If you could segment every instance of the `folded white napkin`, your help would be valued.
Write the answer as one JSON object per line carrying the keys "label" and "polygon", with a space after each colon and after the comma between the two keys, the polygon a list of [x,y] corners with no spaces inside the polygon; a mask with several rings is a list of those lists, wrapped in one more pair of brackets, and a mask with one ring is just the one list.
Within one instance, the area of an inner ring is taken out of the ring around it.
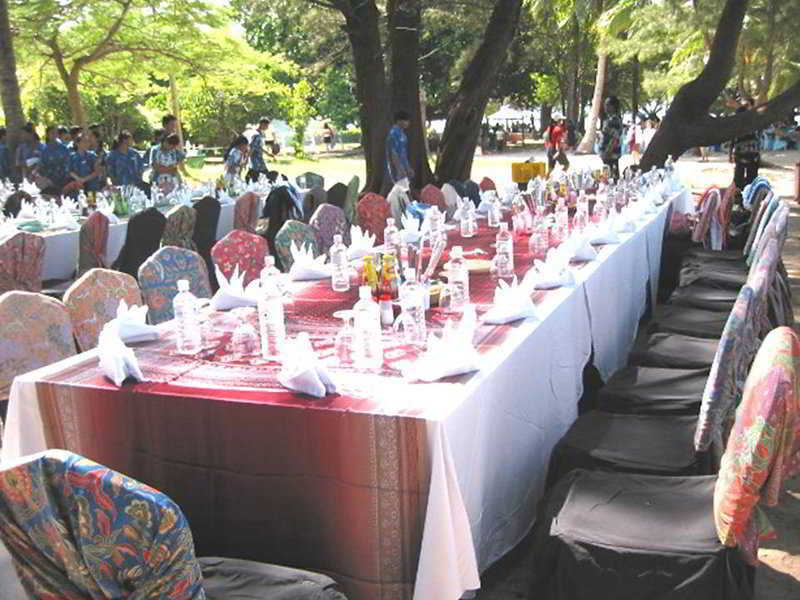
{"label": "folded white napkin", "polygon": [[212,298],[211,305],[214,310],[227,310],[239,307],[252,307],[257,306],[258,294],[260,290],[260,282],[257,278],[245,287],[243,281],[244,281],[245,273],[240,274],[238,265],[236,265],[230,279],[227,279],[215,264],[215,271],[217,280],[219,284],[219,288]]}
{"label": "folded white napkin", "polygon": [[19,212],[17,215],[17,219],[21,221],[26,220],[33,220],[38,218],[37,212],[35,206],[29,202],[23,201]]}
{"label": "folded white napkin", "polygon": [[54,213],[53,228],[59,229],[80,230],[80,225],[70,211],[62,209]]}
{"label": "folded white napkin", "polygon": [[599,224],[593,223],[588,226],[585,232],[589,240],[590,244],[594,245],[609,244],[614,244],[619,243],[619,239],[614,229],[613,223],[608,220]]}
{"label": "folded white napkin", "polygon": [[114,214],[112,206],[108,204],[105,200],[97,201],[96,209],[108,218],[110,225],[117,224],[120,222],[119,218]]}
{"label": "folded white napkin", "polygon": [[402,230],[400,232],[405,243],[410,244],[418,242],[422,235],[422,224],[419,219],[405,212],[401,217]]}
{"label": "folded white napkin", "polygon": [[511,183],[503,187],[502,200],[505,205],[510,205],[516,197],[520,192],[520,190],[517,184]]}
{"label": "folded white napkin", "polygon": [[21,185],[21,190],[33,197],[37,197],[40,193],[38,186],[33,182],[27,179],[24,179]]}
{"label": "folded white napkin", "polygon": [[570,258],[569,254],[561,249],[552,248],[548,251],[546,261],[534,260],[534,266],[525,274],[522,286],[528,289],[552,289],[560,287],[565,287],[574,285],[575,281],[573,273],[569,268],[569,262]]}
{"label": "folded white napkin", "polygon": [[323,254],[314,258],[313,249],[308,243],[304,244],[302,248],[297,245],[295,241],[292,241],[290,249],[294,261],[290,270],[289,274],[291,281],[304,281],[324,279],[331,277],[331,272],[330,265],[326,265],[327,255]]}
{"label": "folded white napkin", "polygon": [[375,234],[370,234],[356,225],[351,225],[350,231],[351,235],[351,243],[348,249],[348,260],[354,260],[359,259],[372,252],[375,245],[376,238]]}
{"label": "folded white napkin", "polygon": [[633,233],[636,229],[635,223],[629,211],[623,211],[623,213],[615,215],[611,221],[614,231],[618,233]]}
{"label": "folded white napkin", "polygon": [[496,191],[491,190],[480,193],[481,201],[476,210],[480,214],[487,214],[491,205],[491,201],[498,198]]}
{"label": "folded white napkin", "polygon": [[536,310],[530,296],[530,291],[526,287],[519,285],[515,276],[510,286],[505,280],[499,280],[499,284],[495,291],[493,306],[483,315],[483,321],[490,324],[504,324],[522,319],[536,317]]}
{"label": "folded white napkin", "polygon": [[570,260],[581,261],[591,261],[597,259],[597,253],[590,243],[588,237],[584,234],[572,234],[560,247],[563,252],[567,253]]}
{"label": "folded white napkin", "polygon": [[279,382],[288,389],[321,398],[329,394],[335,394],[337,389],[335,383],[324,365],[319,362],[311,344],[308,332],[302,332],[294,339],[288,338],[285,343],[283,355],[283,366],[277,377]]}
{"label": "folded white napkin", "polygon": [[146,319],[148,308],[146,305],[139,306],[135,305],[129,306],[123,298],[118,305],[116,318],[108,322],[105,327],[114,332],[120,339],[124,343],[135,343],[155,340],[160,337],[160,333],[157,327],[146,323]]}
{"label": "folded white napkin", "polygon": [[121,386],[127,377],[132,377],[141,382],[145,380],[137,359],[132,349],[126,346],[121,339],[115,327],[111,327],[109,322],[102,330],[100,334],[97,351],[99,358],[99,365],[104,374],[117,386]]}
{"label": "folded white napkin", "polygon": [[477,323],[477,315],[474,305],[466,305],[462,318],[458,325],[454,326],[451,320],[447,322],[440,338],[433,333],[429,335],[426,352],[415,361],[403,369],[404,376],[411,381],[417,381],[432,382],[442,378],[480,370],[480,358],[473,344],[473,338]]}

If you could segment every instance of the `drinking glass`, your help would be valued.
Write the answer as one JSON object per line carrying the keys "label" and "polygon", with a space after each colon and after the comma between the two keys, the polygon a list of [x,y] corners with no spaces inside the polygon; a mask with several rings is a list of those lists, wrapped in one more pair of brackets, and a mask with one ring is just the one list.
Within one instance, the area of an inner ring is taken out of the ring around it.
{"label": "drinking glass", "polygon": [[353,310],[343,310],[335,312],[333,316],[340,319],[344,322],[336,335],[334,345],[334,352],[339,365],[343,367],[353,365],[354,339],[354,331],[352,323],[353,317]]}

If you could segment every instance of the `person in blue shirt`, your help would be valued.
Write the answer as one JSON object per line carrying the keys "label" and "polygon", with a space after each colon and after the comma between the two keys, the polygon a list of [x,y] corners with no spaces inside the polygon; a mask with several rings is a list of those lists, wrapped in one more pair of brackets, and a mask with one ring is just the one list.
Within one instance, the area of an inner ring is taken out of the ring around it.
{"label": "person in blue shirt", "polygon": [[410,114],[404,110],[400,110],[395,113],[394,120],[394,124],[389,133],[386,142],[386,154],[388,182],[393,185],[402,179],[407,178],[410,182],[414,176],[414,172],[410,165],[408,153],[408,139],[405,131],[410,125]]}
{"label": "person in blue shirt", "polygon": [[180,148],[180,139],[178,134],[170,134],[165,137],[159,146],[154,149],[152,157],[152,168],[153,172],[152,183],[159,186],[163,193],[168,194],[182,184],[181,175],[191,178],[184,165],[185,154]]}
{"label": "person in blue shirt", "polygon": [[96,154],[89,149],[90,141],[88,134],[79,134],[75,140],[78,150],[71,154],[69,165],[69,173],[73,180],[81,185],[86,192],[92,191],[96,192],[102,190],[102,183],[99,174]]}
{"label": "person in blue shirt", "polygon": [[59,138],[56,126],[49,126],[46,131],[46,145],[41,155],[38,167],[38,173],[42,178],[39,185],[44,195],[59,195],[63,187],[68,181],[69,151],[65,144]]}
{"label": "person in blue shirt", "polygon": [[250,169],[245,180],[249,182],[258,180],[261,174],[267,175],[269,172],[265,162],[264,156],[265,152],[269,157],[274,158],[271,147],[265,147],[266,134],[270,126],[270,119],[263,117],[259,120],[258,132],[253,137],[250,142]]}
{"label": "person in blue shirt", "polygon": [[137,151],[131,148],[132,136],[129,131],[122,131],[115,140],[114,147],[108,154],[106,160],[107,172],[114,186],[125,186],[132,185],[140,188],[149,196],[150,186],[142,180],[143,169],[141,157]]}
{"label": "person in blue shirt", "polygon": [[[145,153],[143,157],[143,165],[145,169],[152,167],[153,156],[163,140],[165,131],[164,129],[156,129],[153,133],[153,137],[152,142],[149,148]],[[151,182],[153,178],[151,175]]]}
{"label": "person in blue shirt", "polygon": [[5,180],[11,178],[11,159],[9,149],[6,143],[6,128],[0,128],[0,180]]}

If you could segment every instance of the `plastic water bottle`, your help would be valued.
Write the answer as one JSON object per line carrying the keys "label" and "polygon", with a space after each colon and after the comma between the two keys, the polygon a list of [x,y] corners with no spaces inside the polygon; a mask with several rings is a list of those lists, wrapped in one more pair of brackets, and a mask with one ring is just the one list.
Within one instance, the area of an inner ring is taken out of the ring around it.
{"label": "plastic water bottle", "polygon": [[588,226],[588,202],[586,198],[584,190],[580,190],[578,197],[576,213],[573,221],[575,231],[581,232]]}
{"label": "plastic water bottle", "polygon": [[359,300],[354,307],[354,363],[357,368],[366,369],[379,369],[383,364],[383,348],[381,336],[381,318],[378,304],[373,301],[371,287],[362,285],[359,289]]}
{"label": "plastic water bottle", "polygon": [[405,281],[400,288],[399,295],[401,310],[401,314],[395,322],[395,330],[401,322],[404,329],[404,338],[407,343],[413,344],[424,345],[427,339],[427,333],[425,315],[425,301],[426,289],[416,281],[416,269],[409,268],[404,271]]}
{"label": "plastic water bottle", "polygon": [[514,276],[513,237],[511,233],[508,229],[508,222],[501,222],[499,225],[499,230],[496,236],[497,277],[502,278],[509,278]]}
{"label": "plastic water bottle", "polygon": [[474,235],[472,227],[472,217],[474,210],[474,204],[467,198],[462,199],[460,215],[460,233],[462,237],[467,238],[471,237]]}
{"label": "plastic water bottle", "polygon": [[490,192],[486,194],[489,205],[487,217],[488,226],[492,228],[498,228],[501,220],[500,204],[498,199],[494,193]]}
{"label": "plastic water bottle", "polygon": [[450,253],[450,258],[448,270],[450,293],[450,308],[454,311],[461,311],[469,302],[469,274],[466,261],[463,256],[463,250],[461,246],[454,246]]}
{"label": "plastic water bottle", "polygon": [[397,254],[399,251],[399,232],[398,228],[395,224],[395,218],[387,218],[387,225],[384,230],[384,242],[385,246],[388,250]]}
{"label": "plastic water bottle", "polygon": [[261,342],[261,356],[266,360],[280,361],[286,338],[286,334],[283,299],[278,277],[269,275],[262,277],[260,293],[257,304]]}
{"label": "plastic water bottle", "polygon": [[347,256],[347,247],[342,243],[342,234],[335,234],[333,238],[334,242],[330,249],[330,260],[332,267],[332,272],[331,283],[333,291],[344,292],[350,290],[350,281],[349,264]]}
{"label": "plastic water bottle", "polygon": [[178,293],[173,300],[173,306],[178,353],[194,355],[202,349],[202,338],[198,312],[197,299],[189,290],[189,280],[184,280],[177,281]]}

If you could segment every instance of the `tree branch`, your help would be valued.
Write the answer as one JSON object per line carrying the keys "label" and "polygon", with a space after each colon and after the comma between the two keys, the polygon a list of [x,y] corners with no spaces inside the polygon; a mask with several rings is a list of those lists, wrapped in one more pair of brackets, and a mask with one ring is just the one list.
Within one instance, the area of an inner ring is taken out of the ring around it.
{"label": "tree branch", "polygon": [[133,0],[123,0],[122,5],[122,10],[102,40],[97,44],[92,52],[77,59],[73,64],[73,69],[80,69],[87,64],[94,62],[106,55],[103,51],[113,40],[121,27],[131,7]]}

